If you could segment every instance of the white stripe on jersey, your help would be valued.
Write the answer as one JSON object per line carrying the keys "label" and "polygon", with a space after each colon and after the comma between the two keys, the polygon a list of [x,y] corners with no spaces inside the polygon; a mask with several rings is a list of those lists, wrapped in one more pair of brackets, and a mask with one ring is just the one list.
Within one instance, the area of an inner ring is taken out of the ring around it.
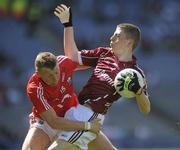
{"label": "white stripe on jersey", "polygon": [[90,59],[96,59],[100,57],[95,56],[82,56],[81,54],[81,58],[82,57]]}
{"label": "white stripe on jersey", "polygon": [[107,93],[103,98],[105,98],[109,96]]}
{"label": "white stripe on jersey", "polygon": [[58,56],[57,59],[59,65],[61,63],[66,59],[68,58],[65,56],[60,57],[62,56]]}
{"label": "white stripe on jersey", "polygon": [[78,52],[78,63],[81,65],[83,65],[82,58],[93,59],[98,59],[100,57],[94,56],[85,56],[81,55],[81,52]]}
{"label": "white stripe on jersey", "polygon": [[[145,81],[146,82],[146,78],[144,72],[141,68],[138,67],[138,65],[133,66],[136,67],[133,69],[135,69],[141,74]],[[149,96],[147,95],[149,95],[147,91],[147,82],[144,86],[143,88],[145,91],[145,95]]]}
{"label": "white stripe on jersey", "polygon": [[44,97],[43,88],[41,84],[39,82],[39,87],[37,89],[37,97],[40,99],[44,106],[46,110],[49,110],[51,107],[48,103],[46,99]]}
{"label": "white stripe on jersey", "polygon": [[101,99],[103,97],[99,97],[95,99],[92,101],[97,101]]}
{"label": "white stripe on jersey", "polygon": [[144,79],[145,77],[145,75],[142,69],[137,66],[139,65],[135,65],[134,68],[135,69],[141,74]]}
{"label": "white stripe on jersey", "polygon": [[81,52],[78,52],[78,63],[81,65],[83,65],[81,54]]}

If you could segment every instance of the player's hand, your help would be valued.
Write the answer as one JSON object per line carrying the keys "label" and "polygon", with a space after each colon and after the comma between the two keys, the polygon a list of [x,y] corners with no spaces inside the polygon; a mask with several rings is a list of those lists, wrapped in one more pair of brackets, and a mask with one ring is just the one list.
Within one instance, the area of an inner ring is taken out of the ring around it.
{"label": "player's hand", "polygon": [[91,128],[88,130],[96,134],[98,134],[100,131],[102,127],[102,124],[100,123],[100,119],[97,118],[95,119],[90,122],[91,124]]}
{"label": "player's hand", "polygon": [[134,93],[139,95],[140,94],[141,94],[143,89],[141,87],[139,83],[137,74],[135,73],[133,73],[133,77],[132,75],[131,80],[128,86],[128,90],[134,92]]}
{"label": "player's hand", "polygon": [[72,25],[72,17],[71,8],[66,6],[67,5],[62,4],[60,5],[59,5],[55,8],[54,15],[58,17],[60,21],[64,26],[65,27],[71,27]]}
{"label": "player's hand", "polygon": [[126,74],[122,74],[120,78],[116,79],[119,81],[117,85],[118,88],[119,86],[118,90],[119,88],[119,92],[123,90],[124,89],[125,79],[127,75]]}

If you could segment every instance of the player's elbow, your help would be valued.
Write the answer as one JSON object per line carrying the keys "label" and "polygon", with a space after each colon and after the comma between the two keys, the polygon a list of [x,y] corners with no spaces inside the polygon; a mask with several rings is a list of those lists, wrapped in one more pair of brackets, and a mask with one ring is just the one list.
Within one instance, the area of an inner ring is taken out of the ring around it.
{"label": "player's elbow", "polygon": [[146,110],[142,112],[147,115],[150,113],[150,109],[146,109]]}
{"label": "player's elbow", "polygon": [[143,113],[147,115],[149,114],[151,109],[150,106],[150,105],[147,106],[142,108],[141,111]]}

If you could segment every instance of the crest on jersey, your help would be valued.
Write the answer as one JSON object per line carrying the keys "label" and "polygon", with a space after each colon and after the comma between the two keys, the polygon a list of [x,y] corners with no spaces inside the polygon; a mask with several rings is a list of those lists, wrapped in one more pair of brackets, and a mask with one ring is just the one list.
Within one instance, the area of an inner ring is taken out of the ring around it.
{"label": "crest on jersey", "polygon": [[71,77],[68,77],[67,82],[69,84],[73,83],[72,82],[72,81]]}

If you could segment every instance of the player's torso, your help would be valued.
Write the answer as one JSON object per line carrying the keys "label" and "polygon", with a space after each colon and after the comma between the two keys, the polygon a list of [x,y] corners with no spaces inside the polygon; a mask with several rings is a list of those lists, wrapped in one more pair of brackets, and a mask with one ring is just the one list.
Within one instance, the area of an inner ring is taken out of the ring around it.
{"label": "player's torso", "polygon": [[91,77],[87,84],[80,93],[79,96],[79,100],[86,101],[89,99],[91,99],[91,106],[94,107],[95,111],[100,111],[98,112],[107,111],[104,109],[108,109],[112,104],[115,101],[120,97],[120,95],[116,93],[116,91],[114,87],[114,80],[118,72],[128,67],[133,68],[134,64],[134,63],[125,62],[121,62],[115,57],[113,53],[108,53],[105,55],[103,55],[99,57],[97,65],[95,68]]}
{"label": "player's torso", "polygon": [[90,89],[93,94],[98,95],[98,93],[103,95],[104,96],[107,94],[112,96],[115,91],[114,84],[114,80],[118,72],[125,68],[129,67],[133,67],[132,66],[127,64],[128,63],[123,63],[118,60],[114,55],[113,53],[106,53],[108,54],[99,57],[98,62],[96,66],[90,79],[89,79],[86,87]]}
{"label": "player's torso", "polygon": [[71,60],[66,57],[61,55],[62,56],[57,56],[57,60],[59,67],[60,72],[58,84],[54,86],[53,87],[48,85],[40,79],[37,73],[34,73],[28,82],[26,89],[27,90],[27,94],[33,106],[32,110],[35,117],[40,117],[40,114],[52,108],[53,108],[58,116],[64,116],[65,112],[70,108],[77,105],[78,103],[77,97],[74,91],[72,84],[72,75],[74,70],[77,66],[77,63],[72,62],[72,60]]}
{"label": "player's torso", "polygon": [[57,86],[51,88],[47,87],[44,90],[44,91],[46,95],[48,103],[53,107],[57,114],[61,116],[64,115],[65,111],[67,111],[68,110],[72,102],[76,100],[76,95],[75,97],[74,90],[72,84],[72,73],[70,71],[66,70],[62,70],[60,74],[60,78],[59,82]]}

